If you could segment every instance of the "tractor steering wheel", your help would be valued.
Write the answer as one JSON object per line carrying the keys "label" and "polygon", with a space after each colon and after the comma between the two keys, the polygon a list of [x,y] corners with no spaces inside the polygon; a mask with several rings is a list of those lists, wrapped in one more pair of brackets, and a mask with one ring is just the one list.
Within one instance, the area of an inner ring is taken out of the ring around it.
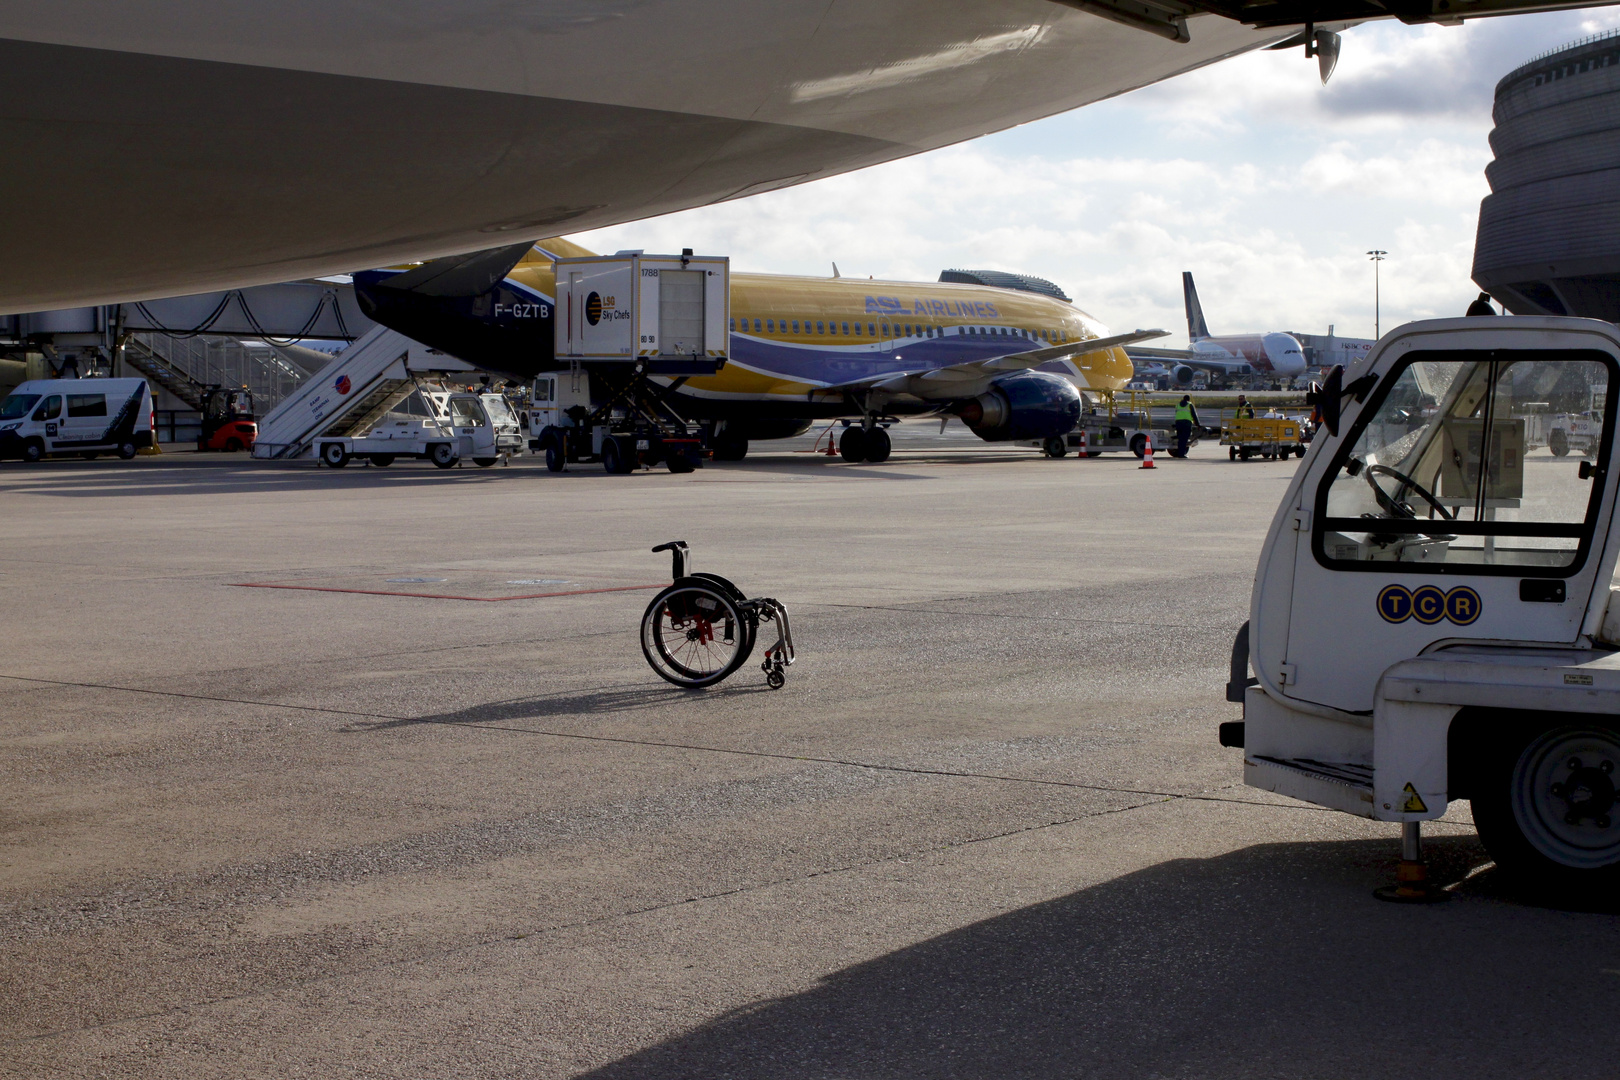
{"label": "tractor steering wheel", "polygon": [[[1364,475],[1375,494],[1378,504],[1392,518],[1416,519],[1417,513],[1405,500],[1402,494],[1407,488],[1417,494],[1445,520],[1455,520],[1455,514],[1440,503],[1432,493],[1407,475],[1393,468],[1379,464],[1366,466]],[[1400,483],[1396,496],[1392,496],[1385,492],[1375,478],[1379,473],[1396,478]]]}

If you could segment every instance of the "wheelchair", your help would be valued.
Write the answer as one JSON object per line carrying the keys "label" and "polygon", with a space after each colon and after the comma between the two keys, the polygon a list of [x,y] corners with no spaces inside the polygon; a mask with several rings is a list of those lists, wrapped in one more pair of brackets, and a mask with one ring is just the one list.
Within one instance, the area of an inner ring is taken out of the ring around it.
{"label": "wheelchair", "polygon": [[739,669],[752,656],[761,623],[776,623],[777,641],[766,649],[761,667],[771,690],[785,685],[785,669],[794,663],[795,656],[788,614],[783,604],[772,598],[748,599],[734,583],[718,575],[691,571],[689,545],[684,541],[671,541],[650,549],[655,552],[671,551],[673,583],[655,596],[645,611],[641,625],[641,645],[647,661],[658,675],[677,686],[694,689],[716,685]]}

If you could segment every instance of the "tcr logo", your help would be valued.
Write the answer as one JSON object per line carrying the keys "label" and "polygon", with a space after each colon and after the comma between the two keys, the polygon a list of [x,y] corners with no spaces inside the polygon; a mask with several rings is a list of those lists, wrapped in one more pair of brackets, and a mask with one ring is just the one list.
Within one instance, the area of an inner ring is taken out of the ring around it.
{"label": "tcr logo", "polygon": [[1385,621],[1398,624],[1413,619],[1424,625],[1434,625],[1445,619],[1459,626],[1470,625],[1478,619],[1482,611],[1482,603],[1478,593],[1469,586],[1457,586],[1448,591],[1443,591],[1435,585],[1423,585],[1412,591],[1397,583],[1382,588],[1375,601],[1379,614]]}

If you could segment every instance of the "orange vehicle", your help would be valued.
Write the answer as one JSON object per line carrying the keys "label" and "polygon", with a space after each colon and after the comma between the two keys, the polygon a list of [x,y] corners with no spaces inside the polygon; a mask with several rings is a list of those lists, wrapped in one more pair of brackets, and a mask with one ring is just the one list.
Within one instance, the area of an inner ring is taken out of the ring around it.
{"label": "orange vehicle", "polygon": [[234,389],[212,386],[203,390],[201,406],[202,428],[198,443],[199,451],[220,451],[233,452],[252,449],[257,433],[252,395],[246,388]]}

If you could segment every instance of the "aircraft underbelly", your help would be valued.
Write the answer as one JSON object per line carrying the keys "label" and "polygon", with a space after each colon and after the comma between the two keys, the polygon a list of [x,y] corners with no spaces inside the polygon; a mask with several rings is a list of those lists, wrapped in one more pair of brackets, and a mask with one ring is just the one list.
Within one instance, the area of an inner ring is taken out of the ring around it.
{"label": "aircraft underbelly", "polygon": [[0,15],[0,141],[24,152],[0,177],[0,231],[23,257],[0,261],[0,312],[140,299],[343,272],[629,221],[877,163],[1082,105],[1287,36],[1289,30],[1258,32],[1218,17],[1193,18],[1193,43],[1183,46],[1043,0],[874,0],[829,11],[824,0],[648,4],[641,0],[515,6],[504,0],[463,0],[452,6],[301,0],[271,6],[239,0],[64,0],[52,5],[12,6]]}

